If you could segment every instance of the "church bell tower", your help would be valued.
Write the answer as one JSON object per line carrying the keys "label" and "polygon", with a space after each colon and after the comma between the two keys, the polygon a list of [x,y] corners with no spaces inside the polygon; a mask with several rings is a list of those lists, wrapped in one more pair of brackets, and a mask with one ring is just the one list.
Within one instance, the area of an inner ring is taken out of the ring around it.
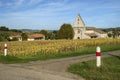
{"label": "church bell tower", "polygon": [[80,15],[81,14],[78,14],[73,25],[74,33],[75,31],[74,39],[84,39],[84,35],[86,30],[85,24]]}

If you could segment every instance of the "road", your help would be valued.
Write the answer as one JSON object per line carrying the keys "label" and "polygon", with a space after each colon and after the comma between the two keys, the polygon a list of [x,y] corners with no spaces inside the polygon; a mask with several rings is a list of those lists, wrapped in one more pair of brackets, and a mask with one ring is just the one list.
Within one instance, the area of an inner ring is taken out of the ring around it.
{"label": "road", "polygon": [[[1,64],[0,62],[0,80],[85,80],[82,77],[69,73],[66,71],[67,69],[70,65],[71,64],[79,62],[87,61],[89,60],[96,59],[95,54],[92,54],[88,55],[81,56],[66,58],[58,59],[54,59],[43,61],[33,61],[28,63],[16,64]],[[106,57],[115,56],[120,56],[120,50],[116,51],[102,53],[102,58]]]}

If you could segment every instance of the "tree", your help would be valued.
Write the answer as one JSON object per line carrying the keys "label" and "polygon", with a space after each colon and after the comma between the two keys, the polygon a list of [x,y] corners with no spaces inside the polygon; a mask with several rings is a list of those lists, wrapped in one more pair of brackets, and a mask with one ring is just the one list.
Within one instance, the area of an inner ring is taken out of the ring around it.
{"label": "tree", "polygon": [[0,26],[0,31],[10,31],[8,30],[10,29],[5,26]]}
{"label": "tree", "polygon": [[7,33],[0,33],[0,41],[4,41],[8,40],[9,34]]}
{"label": "tree", "polygon": [[21,36],[22,36],[22,40],[27,40],[28,37],[26,33],[22,33]]}
{"label": "tree", "polygon": [[74,31],[71,25],[69,24],[63,24],[57,34],[58,39],[73,39],[74,35]]}
{"label": "tree", "polygon": [[53,33],[54,40],[55,39],[57,39],[57,35],[58,31],[54,30]]}
{"label": "tree", "polygon": [[45,39],[48,39],[48,31],[46,30],[42,30],[38,33],[40,33],[45,35]]}
{"label": "tree", "polygon": [[11,29],[10,31],[14,32],[18,32],[22,33],[22,31],[15,29]]}
{"label": "tree", "polygon": [[108,37],[112,37],[114,35],[112,33],[108,33]]}
{"label": "tree", "polygon": [[117,38],[119,36],[119,32],[116,27],[114,30],[113,28],[113,38]]}

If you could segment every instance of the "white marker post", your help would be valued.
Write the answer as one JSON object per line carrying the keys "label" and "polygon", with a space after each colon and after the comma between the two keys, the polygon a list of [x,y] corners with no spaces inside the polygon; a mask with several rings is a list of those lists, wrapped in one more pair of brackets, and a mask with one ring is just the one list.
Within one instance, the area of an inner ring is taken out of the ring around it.
{"label": "white marker post", "polygon": [[7,54],[7,44],[4,44],[4,56],[8,55]]}
{"label": "white marker post", "polygon": [[101,66],[101,51],[99,45],[96,49],[96,66],[99,67]]}

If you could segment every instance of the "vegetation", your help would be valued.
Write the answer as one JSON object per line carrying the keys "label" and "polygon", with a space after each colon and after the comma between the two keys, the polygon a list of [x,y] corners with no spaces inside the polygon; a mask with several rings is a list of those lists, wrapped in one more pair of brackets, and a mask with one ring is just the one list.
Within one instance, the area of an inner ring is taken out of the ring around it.
{"label": "vegetation", "polygon": [[69,24],[63,24],[58,32],[57,36],[59,40],[60,39],[73,39],[74,35],[74,31],[71,25]]}
{"label": "vegetation", "polygon": [[0,31],[10,31],[8,30],[10,29],[5,26],[0,26]]}
{"label": "vegetation", "polygon": [[21,36],[22,36],[22,40],[25,40],[23,41],[27,40],[28,37],[26,33],[22,33]]}
{"label": "vegetation", "polygon": [[46,30],[42,30],[38,33],[40,33],[45,35],[45,39],[47,40],[51,39],[50,40],[56,39],[56,35],[57,31],[50,32]]}
{"label": "vegetation", "polygon": [[[13,56],[23,60],[27,59],[27,61],[35,60],[39,60],[55,58],[60,58],[74,56],[89,54],[92,54],[96,52],[96,46],[100,46],[101,47],[103,52],[107,51],[118,50],[120,49],[120,39],[87,39],[89,40],[85,39],[87,40],[50,40],[40,41],[36,41],[28,42],[30,41],[14,42],[6,42],[8,46],[8,54],[9,56]],[[0,54],[2,57],[3,53],[3,50],[4,42],[1,42],[0,45]],[[8,61],[10,61],[9,59]]]}
{"label": "vegetation", "polygon": [[16,38],[15,38],[12,40],[8,37],[10,36],[13,36],[20,35],[22,32],[18,30],[14,29],[11,29],[11,30],[5,26],[0,26],[0,42],[4,41],[16,41],[18,39]]}
{"label": "vegetation", "polygon": [[42,30],[38,33],[44,34],[45,35],[45,39],[49,38],[48,37],[48,31],[46,30]]}
{"label": "vegetation", "polygon": [[101,29],[104,31],[108,33],[108,37],[118,38],[116,37],[120,36],[120,27],[115,27],[117,28],[111,28]]}
{"label": "vegetation", "polygon": [[0,42],[3,41],[4,41],[8,40],[9,34],[5,33],[7,34],[1,33],[0,34]]}
{"label": "vegetation", "polygon": [[84,62],[71,65],[68,69],[69,72],[82,76],[84,78],[86,79],[84,80],[119,80],[120,78],[120,63],[119,65],[120,61],[120,56],[113,56],[115,57],[107,58],[102,59],[102,66],[99,68],[96,67],[96,61],[95,60]]}

